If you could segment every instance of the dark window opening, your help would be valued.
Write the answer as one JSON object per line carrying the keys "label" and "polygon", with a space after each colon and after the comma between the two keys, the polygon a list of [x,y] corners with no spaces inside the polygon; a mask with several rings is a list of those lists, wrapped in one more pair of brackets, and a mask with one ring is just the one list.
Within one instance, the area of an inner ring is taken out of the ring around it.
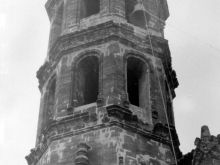
{"label": "dark window opening", "polygon": [[146,28],[146,24],[147,24],[150,18],[149,14],[147,13],[143,7],[142,3],[141,1],[133,0],[126,0],[126,18],[128,22],[134,25],[145,29]]}
{"label": "dark window opening", "polygon": [[88,17],[95,14],[99,13],[100,9],[100,0],[80,0],[81,2],[80,13],[80,17],[81,19],[84,18]]}
{"label": "dark window opening", "polygon": [[156,119],[154,120],[158,119],[159,116],[157,111],[153,111],[152,114],[153,119]]}
{"label": "dark window opening", "polygon": [[136,106],[138,106],[142,108],[145,108],[146,106],[148,97],[147,96],[147,82],[148,78],[146,70],[147,70],[146,67],[145,63],[139,59],[133,57],[129,57],[127,61],[127,90],[130,103]]}
{"label": "dark window opening", "polygon": [[93,56],[89,56],[82,60],[78,65],[78,80],[77,85],[78,89],[78,105],[83,105],[92,103],[97,101],[98,95],[99,69],[99,61],[97,57]]}

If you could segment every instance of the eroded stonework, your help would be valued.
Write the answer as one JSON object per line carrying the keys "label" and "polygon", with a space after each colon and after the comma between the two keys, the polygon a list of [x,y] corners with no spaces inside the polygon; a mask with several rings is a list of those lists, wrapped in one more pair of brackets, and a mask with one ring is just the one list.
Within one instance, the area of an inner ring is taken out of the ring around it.
{"label": "eroded stonework", "polygon": [[44,154],[38,164],[48,164],[63,163],[68,164],[69,161],[72,165],[76,157],[77,145],[81,142],[85,143],[89,146],[88,157],[90,164],[107,164],[111,165],[115,164],[119,164],[119,158],[123,158],[121,161],[125,164],[131,164],[135,165],[140,164],[169,164],[173,161],[172,154],[170,150],[169,146],[154,141],[124,130],[118,127],[112,126],[114,127],[105,128],[94,131],[89,132],[71,137],[64,138],[61,140],[57,140],[51,143],[50,147],[48,149]]}
{"label": "eroded stonework", "polygon": [[219,165],[220,163],[220,135],[216,136],[211,135],[208,127],[207,126],[203,126],[201,129],[201,136],[200,138],[196,138],[195,143],[196,148],[189,153],[185,155],[183,155],[179,162],[180,165],[186,165],[184,164],[191,165]]}
{"label": "eroded stonework", "polygon": [[41,95],[41,101],[36,144],[34,148],[26,158],[29,165],[157,165],[167,165],[174,164],[181,156],[178,137],[176,132],[172,105],[172,101],[175,97],[175,89],[178,85],[175,71],[172,69],[171,58],[168,43],[163,34],[165,22],[169,14],[166,0],[161,1],[143,0],[143,4],[140,0],[48,0],[46,6],[51,24],[50,36],[47,59],[37,73]]}

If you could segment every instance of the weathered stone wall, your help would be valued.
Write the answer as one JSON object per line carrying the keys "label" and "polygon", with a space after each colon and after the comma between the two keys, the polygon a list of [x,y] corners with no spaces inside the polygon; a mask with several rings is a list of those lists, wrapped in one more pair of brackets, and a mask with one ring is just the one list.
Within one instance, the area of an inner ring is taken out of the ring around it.
{"label": "weathered stone wall", "polygon": [[[82,5],[80,0],[65,0],[59,1],[53,0],[49,0],[46,6],[51,22],[51,31],[49,45],[49,49],[50,49],[59,36],[70,33],[85,29],[89,27],[98,25],[98,24],[106,22],[111,20],[120,23],[124,22],[130,25],[126,19],[126,15],[130,11],[126,11],[126,6],[124,5],[132,3],[128,0],[100,0],[100,12],[85,18],[80,18],[81,9],[80,9]],[[165,23],[164,23],[169,15],[168,8],[166,2],[160,1],[159,0],[157,4],[155,1],[144,1],[144,5],[150,17],[149,28],[151,34],[158,36],[163,37],[163,30]],[[137,27],[133,26],[137,32],[142,33],[142,35],[146,35],[145,30]]]}
{"label": "weathered stone wall", "polygon": [[[157,68],[162,68],[161,63],[156,63],[153,61],[157,60],[149,54],[145,53],[140,53],[135,50],[117,42],[111,42],[105,44],[99,45],[75,52],[68,55],[62,57],[60,61],[57,65],[56,72],[55,72],[57,79],[56,86],[56,103],[54,111],[54,117],[55,121],[57,118],[67,116],[68,114],[67,108],[72,104],[71,95],[75,96],[73,95],[80,89],[74,89],[74,83],[72,77],[75,71],[74,66],[77,61],[80,57],[84,56],[88,56],[92,54],[98,55],[100,59],[100,66],[99,89],[99,93],[102,98],[102,105],[105,106],[113,104],[118,105],[124,106],[124,101],[128,101],[127,91],[126,86],[126,62],[127,58],[131,56],[140,58],[144,59],[146,63],[150,68],[149,73],[150,71],[150,78],[148,86],[150,90],[149,93],[150,97],[145,98],[148,105],[148,109],[142,109],[138,107],[130,106],[130,108],[139,118],[148,123],[152,123],[152,112],[157,112],[158,116],[154,121],[154,123],[160,122],[166,124],[166,118],[164,112],[164,106],[163,108],[161,93],[159,88],[158,81],[155,69],[158,69],[158,72],[161,73],[162,85],[164,84],[163,74],[162,69]],[[47,100],[42,100],[44,105]],[[47,107],[46,106],[42,106],[42,109]],[[48,88],[44,87],[43,91]],[[48,80],[49,81],[52,76],[50,76]],[[46,82],[45,86],[49,85]],[[42,110],[46,112],[46,109]]]}
{"label": "weathered stone wall", "polygon": [[[165,110],[162,99],[164,97],[166,102],[172,100],[175,96],[174,90],[178,84],[175,73],[172,69],[169,49],[167,41],[163,37],[163,26],[167,15],[163,17],[164,20],[157,22],[152,15],[150,16],[149,29],[152,36],[150,41],[145,28],[137,27],[129,23],[126,19],[126,3],[130,3],[130,1],[124,0],[100,0],[100,12],[93,11],[85,12],[86,6],[82,6],[89,1],[75,0],[48,0],[46,7],[51,23],[51,30],[48,57],[45,63],[40,69],[37,74],[39,81],[39,86],[42,96],[40,109],[38,129],[36,146],[26,158],[28,161],[29,165],[57,165],[80,164],[80,161],[84,161],[84,165],[90,164],[99,165],[125,165],[166,165],[174,163],[171,145],[171,135],[176,149],[178,151],[179,142],[175,131],[175,127],[168,128]],[[83,77],[85,70],[80,69],[80,61],[89,56],[98,59],[98,81],[97,101],[90,102],[86,105],[82,104],[84,97],[85,76]],[[132,105],[129,99],[128,83],[128,59],[131,57],[142,63],[142,67],[141,74],[141,78],[137,80],[139,84],[139,101],[141,105]],[[150,9],[158,14],[158,8],[153,1],[144,1],[144,5],[149,7],[153,5]],[[175,80],[176,84],[167,87],[172,91],[170,96],[166,90],[165,84]],[[55,80],[55,87],[51,89],[51,85]],[[155,27],[158,22],[159,30]],[[164,11],[169,10],[164,6]],[[89,16],[89,12],[95,13]],[[162,84],[160,89],[159,82]]]}
{"label": "weathered stone wall", "polygon": [[[118,164],[119,158],[126,164],[140,164],[140,162],[147,165],[151,162],[154,164],[170,164],[173,160],[171,145],[171,142],[168,135],[162,136],[152,131],[152,126],[148,123],[144,123],[134,114],[126,109],[116,106],[97,107],[95,103],[75,108],[74,114],[60,118],[52,123],[42,135],[36,148],[31,150],[31,154],[27,158],[29,164],[37,164],[41,165],[48,164],[65,164],[74,163],[76,156],[77,149],[75,148],[81,143],[85,143],[92,149],[88,151],[88,158],[91,163],[98,164],[96,163],[105,164]],[[116,160],[115,162],[110,161],[111,159]]]}
{"label": "weathered stone wall", "polygon": [[[63,130],[66,134],[70,129],[74,131],[81,128],[87,127],[84,120],[79,122],[78,120],[74,118],[82,112],[87,112],[92,113],[94,108],[92,105],[78,106],[73,105],[73,109],[69,110],[68,106],[72,104],[71,95],[74,96],[75,89],[74,86],[74,82],[73,77],[75,80],[74,73],[74,66],[81,57],[96,54],[100,59],[100,72],[99,83],[100,85],[99,90],[99,94],[102,100],[100,106],[106,107],[112,105],[118,105],[124,107],[124,102],[129,100],[128,99],[126,88],[126,61],[129,56],[143,58],[148,66],[149,66],[150,78],[149,82],[150,96],[148,101],[149,105],[148,109],[143,109],[129,104],[128,108],[131,112],[133,116],[137,116],[137,121],[147,124],[145,125],[140,125],[139,128],[142,129],[147,125],[147,131],[152,131],[153,127],[158,123],[167,124],[162,103],[162,99],[155,70],[157,69],[163,83],[163,69],[162,64],[159,60],[147,53],[142,53],[119,42],[109,42],[105,44],[97,45],[86,49],[73,52],[62,57],[55,70],[49,78],[48,81],[56,74],[57,79],[56,96],[56,103],[53,115],[54,121],[64,120],[67,118],[73,118],[72,128],[63,128],[61,125],[61,131]],[[50,139],[52,135],[58,135],[48,132],[50,125],[42,125],[38,127],[47,132],[43,131],[46,139]],[[161,132],[160,128],[155,128],[152,133],[158,136],[163,136],[163,138],[170,138],[168,132]],[[96,122],[88,125],[95,128],[99,124],[103,124],[99,115],[95,115],[99,123]],[[38,145],[40,145],[42,136],[39,131],[38,141]],[[48,83],[45,83],[45,85],[42,89],[43,93],[47,88]],[[157,117],[152,117],[153,112],[157,112]],[[41,111],[47,111],[43,105]],[[46,100],[42,100],[42,104],[45,105]],[[45,120],[45,116],[42,115],[42,120]],[[133,158],[130,158],[134,161],[137,161]],[[50,147],[54,142],[52,144],[48,143]]]}
{"label": "weathered stone wall", "polygon": [[167,165],[173,163],[173,158],[171,150],[168,146],[158,142],[156,142],[148,138],[145,138],[132,132],[126,131],[118,127],[112,126],[114,127],[109,127],[100,129],[95,131],[89,131],[85,133],[71,137],[64,138],[52,142],[47,151],[36,165],[53,165],[55,164],[59,165],[63,164],[68,165],[68,164],[75,165],[74,161],[76,156],[77,146],[80,142],[84,142],[91,147],[88,153],[88,157],[90,165],[117,165],[115,164],[138,165],[138,164],[145,165],[153,164],[156,165]]}
{"label": "weathered stone wall", "polygon": [[[99,91],[98,102],[99,106],[117,105],[128,108],[133,114],[137,116],[137,119],[154,127],[159,123],[165,126],[167,122],[164,111],[164,107],[162,103],[162,99],[157,76],[156,71],[157,70],[162,86],[163,93],[165,93],[165,78],[166,70],[169,69],[169,65],[163,65],[163,56],[169,56],[169,54],[163,54],[163,47],[162,47],[154,41],[158,47],[155,46],[155,56],[151,55],[147,45],[141,45],[141,38],[133,38],[132,47],[129,41],[111,38],[103,42],[97,42],[99,35],[95,34],[97,38],[94,38],[88,34],[94,34],[89,32],[87,35],[79,36],[72,46],[77,46],[73,49],[64,42],[65,45],[71,50],[64,54],[58,50],[56,55],[47,63],[42,67],[38,74],[40,76],[40,87],[42,94],[42,104],[40,112],[41,116],[39,123],[37,142],[38,144],[41,138],[41,134],[47,130],[50,125],[43,125],[45,120],[44,111],[47,111],[46,107],[47,101],[45,98],[48,84],[51,78],[56,77],[56,85],[55,106],[53,120],[58,120],[66,117],[74,113],[77,108],[75,94],[80,89],[74,88],[74,85],[76,77],[74,73],[78,71],[75,68],[77,61],[84,57],[88,56],[92,54],[98,56],[100,65],[99,78]],[[149,106],[145,109],[128,104],[128,95],[126,87],[126,62],[128,57],[132,56],[143,60],[149,67],[149,96],[148,100]],[[163,132],[163,127],[159,126],[154,130],[157,135],[164,136],[169,138],[168,131]],[[128,37],[132,38],[133,33],[128,33],[124,31],[124,37]],[[106,31],[101,38],[104,39],[106,34],[114,34],[114,31]],[[82,49],[81,46],[85,45],[95,42],[94,45],[88,45]],[[142,46],[144,47],[137,47]]]}

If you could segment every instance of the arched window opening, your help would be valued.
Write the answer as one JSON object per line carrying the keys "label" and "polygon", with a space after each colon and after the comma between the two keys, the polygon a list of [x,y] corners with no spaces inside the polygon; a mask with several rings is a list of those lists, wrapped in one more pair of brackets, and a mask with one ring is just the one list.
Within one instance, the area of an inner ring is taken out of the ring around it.
{"label": "arched window opening", "polygon": [[134,105],[142,108],[146,108],[148,103],[149,96],[148,95],[149,93],[148,88],[149,82],[148,84],[149,79],[148,74],[148,69],[146,65],[143,61],[139,59],[134,57],[130,57],[127,61],[127,90],[129,98],[130,103]]}
{"label": "arched window opening", "polygon": [[92,15],[96,14],[100,12],[100,0],[79,0],[81,1],[80,10],[80,17],[81,19],[84,18],[88,17]]}
{"label": "arched window opening", "polygon": [[79,62],[78,67],[78,73],[77,80],[78,78],[77,85],[77,99],[78,105],[83,105],[92,103],[97,101],[98,95],[99,69],[99,61],[98,57],[94,56],[88,56]]}
{"label": "arched window opening", "polygon": [[142,3],[142,1],[138,0],[126,0],[126,18],[128,22],[132,24],[141,28],[146,28],[146,24],[147,24],[150,18],[149,14],[146,11]]}

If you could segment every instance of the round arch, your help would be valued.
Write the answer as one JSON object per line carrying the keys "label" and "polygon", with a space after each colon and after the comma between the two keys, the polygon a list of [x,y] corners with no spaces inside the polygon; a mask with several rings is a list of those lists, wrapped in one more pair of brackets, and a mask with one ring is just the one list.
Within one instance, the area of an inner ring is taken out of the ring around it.
{"label": "round arch", "polygon": [[100,99],[102,91],[102,69],[103,53],[99,50],[94,49],[92,50],[87,50],[80,53],[74,58],[74,62],[72,64],[72,79],[71,96],[70,101],[72,104],[72,106],[78,106],[88,104],[94,102],[95,102],[99,99]]}
{"label": "round arch", "polygon": [[124,58],[124,66],[125,78],[124,76],[125,89],[127,96],[127,100],[129,100],[130,104],[146,109],[147,106],[149,109],[150,99],[150,89],[151,83],[150,76],[153,70],[153,65],[151,59],[147,59],[145,55],[138,52],[132,51],[130,51],[125,53]]}

